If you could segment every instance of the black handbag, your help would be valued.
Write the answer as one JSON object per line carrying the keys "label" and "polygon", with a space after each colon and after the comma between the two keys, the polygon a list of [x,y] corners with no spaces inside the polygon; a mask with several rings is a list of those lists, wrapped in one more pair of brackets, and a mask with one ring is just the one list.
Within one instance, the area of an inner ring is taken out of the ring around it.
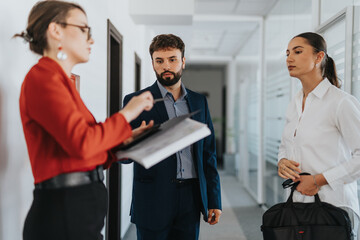
{"label": "black handbag", "polygon": [[286,202],[277,204],[268,209],[263,215],[261,230],[263,233],[263,239],[266,240],[353,240],[353,236],[351,226],[351,222],[347,212],[340,208],[325,202],[322,202],[317,193],[315,196],[315,202],[309,203],[293,202],[293,194],[299,182],[292,184],[291,193]]}

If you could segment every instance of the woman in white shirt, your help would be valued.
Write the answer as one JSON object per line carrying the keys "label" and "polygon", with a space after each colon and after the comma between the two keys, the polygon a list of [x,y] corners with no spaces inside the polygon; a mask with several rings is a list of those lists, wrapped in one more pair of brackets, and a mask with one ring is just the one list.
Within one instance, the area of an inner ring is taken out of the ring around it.
{"label": "woman in white shirt", "polygon": [[[289,105],[286,116],[286,121],[278,156],[278,175],[285,179],[289,178],[300,182],[294,195],[294,201],[301,202],[310,202],[314,201],[312,196],[318,193],[321,200],[342,208],[348,212],[353,224],[353,232],[356,236],[359,223],[359,205],[356,180],[360,178],[360,104],[353,96],[339,89],[340,84],[337,78],[334,61],[327,54],[326,42],[321,36],[315,33],[310,32],[297,35],[289,42],[287,52],[287,66],[291,77],[298,78],[302,84],[302,90],[297,94]],[[302,172],[307,172],[312,175],[298,175]]]}

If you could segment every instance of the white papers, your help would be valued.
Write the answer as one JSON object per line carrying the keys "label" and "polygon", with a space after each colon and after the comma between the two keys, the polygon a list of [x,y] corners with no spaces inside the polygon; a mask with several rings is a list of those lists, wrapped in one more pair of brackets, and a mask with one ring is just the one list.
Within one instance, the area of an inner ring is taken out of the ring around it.
{"label": "white papers", "polygon": [[147,169],[158,163],[166,158],[190,145],[211,134],[211,132],[207,126],[207,125],[191,119],[189,118],[185,118],[173,125],[165,124],[172,121],[165,122],[160,128],[160,131],[145,139],[134,146],[126,150],[121,150],[116,153],[118,159],[129,158],[139,163]]}

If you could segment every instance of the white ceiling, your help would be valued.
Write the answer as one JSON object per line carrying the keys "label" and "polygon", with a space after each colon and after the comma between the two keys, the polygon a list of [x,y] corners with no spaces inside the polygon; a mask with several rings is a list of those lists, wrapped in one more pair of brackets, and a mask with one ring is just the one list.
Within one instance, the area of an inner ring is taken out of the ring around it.
{"label": "white ceiling", "polygon": [[278,0],[195,0],[195,14],[223,14],[246,15],[256,15],[261,16],[266,15],[273,6]]}
{"label": "white ceiling", "polygon": [[298,13],[309,9],[308,5],[309,1],[291,0],[195,0],[193,21],[191,25],[166,25],[148,26],[153,30],[155,34],[168,33],[172,33],[181,37],[184,41],[186,45],[186,57],[191,60],[194,59],[205,59],[228,58],[240,56],[255,56],[258,54],[260,33],[259,32],[259,25],[262,18],[270,13],[273,14],[286,13],[288,8],[291,16],[292,9],[296,8]]}
{"label": "white ceiling", "polygon": [[191,42],[191,55],[205,55],[236,56],[241,46],[243,45],[254,30],[257,29],[258,23],[254,21],[226,22],[220,22],[215,17],[213,21],[205,22],[195,22],[192,27],[193,31]]}

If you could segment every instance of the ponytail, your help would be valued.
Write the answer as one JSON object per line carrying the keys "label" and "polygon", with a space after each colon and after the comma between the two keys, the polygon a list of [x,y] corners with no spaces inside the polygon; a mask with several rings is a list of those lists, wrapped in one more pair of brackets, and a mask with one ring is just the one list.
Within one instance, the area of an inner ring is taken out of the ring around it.
{"label": "ponytail", "polygon": [[340,88],[341,84],[337,76],[335,64],[333,59],[327,55],[327,45],[323,37],[320,35],[316,33],[312,32],[306,32],[298,35],[292,38],[300,37],[305,39],[313,48],[315,54],[321,52],[321,51],[325,53],[325,55],[323,59],[321,64],[322,76],[324,78],[326,77],[330,82],[333,85],[339,88]]}
{"label": "ponytail", "polygon": [[326,58],[324,59],[325,63],[323,69],[323,77],[325,77],[329,80],[331,84],[339,88],[340,88],[341,85],[339,81],[337,76],[335,63],[333,59],[326,54]]}

